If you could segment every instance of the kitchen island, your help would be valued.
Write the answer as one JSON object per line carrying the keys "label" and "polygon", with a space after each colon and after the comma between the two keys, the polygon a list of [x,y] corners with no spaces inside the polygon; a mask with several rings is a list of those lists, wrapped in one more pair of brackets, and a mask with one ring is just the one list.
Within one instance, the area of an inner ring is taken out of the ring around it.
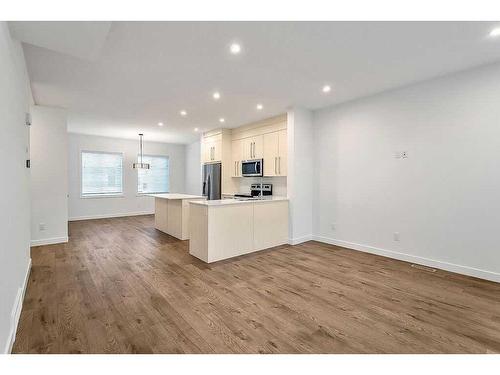
{"label": "kitchen island", "polygon": [[163,194],[154,194],[148,195],[155,198],[155,228],[176,238],[183,240],[189,239],[189,210],[190,208],[189,201],[198,200],[202,201],[206,198],[202,196],[184,194],[170,193],[165,193]]}
{"label": "kitchen island", "polygon": [[190,201],[190,217],[189,222],[191,234],[189,248],[190,254],[208,263],[218,261],[288,243],[288,199],[283,197],[272,197],[255,200],[241,200],[235,199],[196,201]]}

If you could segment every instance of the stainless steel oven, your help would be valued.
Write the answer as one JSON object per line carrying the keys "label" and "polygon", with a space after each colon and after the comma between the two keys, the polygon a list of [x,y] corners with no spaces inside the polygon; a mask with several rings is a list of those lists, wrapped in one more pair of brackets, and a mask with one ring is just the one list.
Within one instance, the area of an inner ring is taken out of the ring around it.
{"label": "stainless steel oven", "polygon": [[242,167],[242,176],[245,177],[253,177],[257,176],[259,177],[263,176],[263,159],[256,159],[254,160],[245,160],[241,162]]}

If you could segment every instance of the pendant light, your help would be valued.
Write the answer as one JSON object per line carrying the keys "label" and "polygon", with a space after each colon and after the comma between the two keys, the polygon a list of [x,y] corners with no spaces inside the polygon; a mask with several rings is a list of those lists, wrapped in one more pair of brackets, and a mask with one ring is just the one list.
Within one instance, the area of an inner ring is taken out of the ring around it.
{"label": "pendant light", "polygon": [[133,168],[136,169],[150,169],[150,164],[146,163],[143,163],[143,134],[141,133],[139,134],[140,140],[140,162],[138,163],[133,163]]}

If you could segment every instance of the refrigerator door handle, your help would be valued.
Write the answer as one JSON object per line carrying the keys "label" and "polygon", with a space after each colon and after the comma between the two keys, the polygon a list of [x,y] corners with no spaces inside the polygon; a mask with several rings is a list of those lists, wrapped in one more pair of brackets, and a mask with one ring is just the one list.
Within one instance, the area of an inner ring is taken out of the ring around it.
{"label": "refrigerator door handle", "polygon": [[210,186],[210,176],[208,176],[207,179],[207,186],[208,184],[207,193],[207,200],[210,200],[211,199],[210,194],[211,191]]}

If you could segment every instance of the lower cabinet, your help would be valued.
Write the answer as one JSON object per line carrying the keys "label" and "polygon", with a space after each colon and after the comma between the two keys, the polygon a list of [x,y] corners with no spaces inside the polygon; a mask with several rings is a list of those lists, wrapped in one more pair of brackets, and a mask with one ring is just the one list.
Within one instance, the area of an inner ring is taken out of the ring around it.
{"label": "lower cabinet", "polygon": [[253,245],[254,251],[262,250],[268,248],[281,245],[288,242],[288,201],[279,201],[269,204],[255,204],[253,215],[254,219],[253,236]]}
{"label": "lower cabinet", "polygon": [[208,263],[230,258],[288,243],[288,200],[283,200],[268,202],[248,202],[232,204],[222,204],[216,205],[191,203],[190,212],[190,239],[189,250],[190,254]]}

